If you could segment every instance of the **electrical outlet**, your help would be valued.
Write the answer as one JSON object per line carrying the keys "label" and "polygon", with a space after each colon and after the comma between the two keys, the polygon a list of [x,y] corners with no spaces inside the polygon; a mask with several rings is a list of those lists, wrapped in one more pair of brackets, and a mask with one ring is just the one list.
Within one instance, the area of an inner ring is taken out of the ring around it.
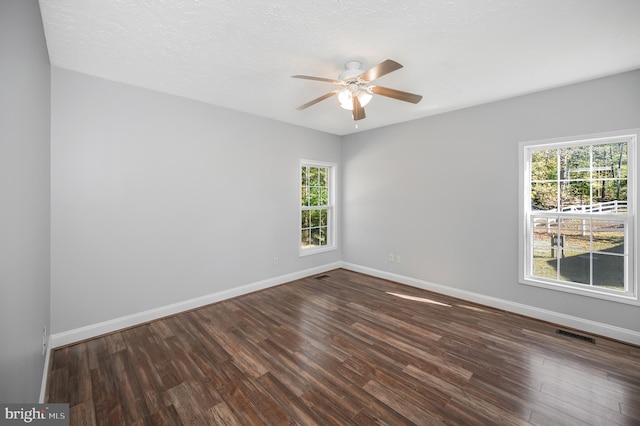
{"label": "electrical outlet", "polygon": [[389,254],[388,257],[388,261],[390,262],[394,262],[394,256],[393,254]]}
{"label": "electrical outlet", "polygon": [[272,265],[274,266],[278,266],[279,262],[279,258],[277,257],[273,257]]}
{"label": "electrical outlet", "polygon": [[400,263],[400,255],[395,255],[395,261],[396,263]]}

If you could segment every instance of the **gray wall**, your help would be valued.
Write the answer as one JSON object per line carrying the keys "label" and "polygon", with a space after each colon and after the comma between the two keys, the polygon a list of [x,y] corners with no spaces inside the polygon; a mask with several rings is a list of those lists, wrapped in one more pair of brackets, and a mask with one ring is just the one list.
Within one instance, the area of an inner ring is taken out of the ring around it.
{"label": "gray wall", "polygon": [[0,6],[0,273],[0,402],[38,402],[45,357],[41,356],[43,327],[49,325],[49,134],[50,112],[50,68],[37,0],[1,0]]}
{"label": "gray wall", "polygon": [[[52,306],[51,319],[53,333],[62,332],[310,268],[341,260],[341,250],[305,257],[298,257],[299,159],[306,158],[341,163],[341,141],[338,137],[173,96],[112,82],[53,67],[52,72]],[[274,256],[279,258],[279,266],[272,266]]]}
{"label": "gray wall", "polygon": [[[345,200],[343,223],[343,259],[347,262],[395,274],[624,328],[640,332],[640,307],[611,302],[518,284],[518,142],[640,127],[640,70],[520,97],[348,136],[343,139],[343,196]],[[388,263],[387,256],[391,253],[400,255],[401,263]]]}

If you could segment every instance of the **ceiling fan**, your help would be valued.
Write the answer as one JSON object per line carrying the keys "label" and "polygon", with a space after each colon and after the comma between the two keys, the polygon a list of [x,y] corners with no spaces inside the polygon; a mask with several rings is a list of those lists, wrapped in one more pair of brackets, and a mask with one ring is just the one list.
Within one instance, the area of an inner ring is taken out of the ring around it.
{"label": "ceiling fan", "polygon": [[357,61],[350,61],[345,64],[345,70],[339,75],[338,80],[304,75],[295,75],[291,77],[330,83],[341,87],[297,107],[298,110],[303,110],[337,94],[341,107],[352,111],[353,120],[360,120],[366,117],[364,108],[372,98],[373,93],[395,99],[416,104],[422,99],[421,95],[414,94],[371,84],[375,80],[385,75],[402,68],[402,65],[392,60],[388,59],[363,72],[361,63]]}

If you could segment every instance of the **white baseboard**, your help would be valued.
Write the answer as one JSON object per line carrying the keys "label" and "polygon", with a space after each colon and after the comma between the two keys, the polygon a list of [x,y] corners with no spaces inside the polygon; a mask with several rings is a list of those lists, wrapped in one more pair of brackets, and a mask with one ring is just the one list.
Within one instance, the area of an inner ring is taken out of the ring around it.
{"label": "white baseboard", "polygon": [[50,335],[50,345],[51,349],[71,344],[98,336],[145,323],[161,318],[246,294],[335,269],[342,267],[341,261],[332,263],[275,277],[238,287],[152,309],[91,325]]}
{"label": "white baseboard", "polygon": [[522,315],[598,335],[640,346],[640,333],[636,331],[614,326],[560,313],[488,296],[425,281],[392,273],[350,263],[342,262],[342,268],[416,287],[468,301]]}

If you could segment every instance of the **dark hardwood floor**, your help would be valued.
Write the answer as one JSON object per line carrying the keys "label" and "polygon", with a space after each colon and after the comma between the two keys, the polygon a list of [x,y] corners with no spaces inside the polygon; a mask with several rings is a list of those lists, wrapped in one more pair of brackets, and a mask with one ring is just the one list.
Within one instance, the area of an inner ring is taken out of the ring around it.
{"label": "dark hardwood floor", "polygon": [[552,425],[640,425],[640,348],[596,337],[595,344],[555,333],[557,326],[345,270],[334,270],[321,277],[311,277],[55,350],[52,356],[46,401],[70,403],[71,424],[134,425],[208,425],[213,424],[262,425],[348,425],[353,424],[486,425],[521,424]]}

